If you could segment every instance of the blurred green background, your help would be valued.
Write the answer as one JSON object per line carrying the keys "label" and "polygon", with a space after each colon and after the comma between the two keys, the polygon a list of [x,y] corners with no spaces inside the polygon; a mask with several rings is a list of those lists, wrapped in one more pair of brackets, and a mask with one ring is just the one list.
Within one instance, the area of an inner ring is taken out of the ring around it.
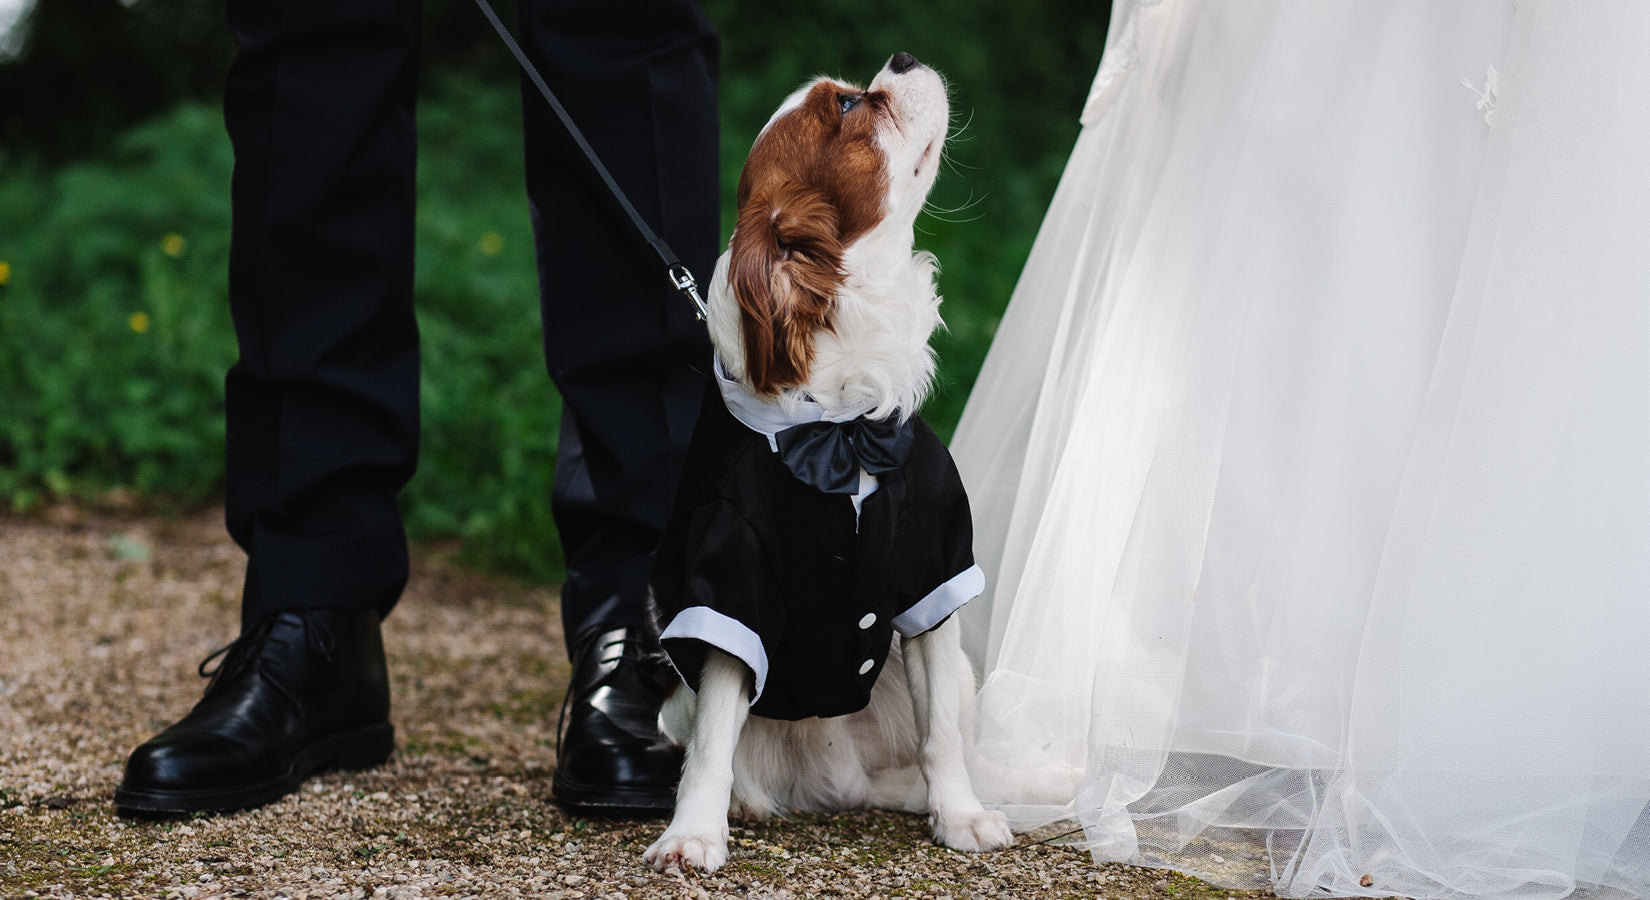
{"label": "blurred green background", "polygon": [[[23,514],[57,501],[136,495],[150,509],[176,510],[213,502],[222,487],[222,381],[236,354],[225,298],[232,160],[217,103],[234,44],[211,0],[0,0],[0,459],[0,505]],[[469,0],[426,0],[416,286],[424,363],[422,452],[418,474],[401,497],[410,533],[417,538],[458,537],[471,564],[538,579],[557,579],[562,571],[548,505],[559,403],[543,369],[529,223],[523,188],[517,78],[512,62]],[[731,193],[748,145],[779,99],[820,72],[867,82],[890,53],[906,49],[947,76],[956,117],[949,161],[930,204],[942,213],[919,219],[919,243],[939,255],[948,332],[937,337],[942,377],[923,415],[950,436],[1078,130],[1076,118],[1104,44],[1107,4],[1075,0],[963,1],[921,5],[842,0],[816,3],[704,0],[723,37],[721,97],[724,236],[732,217]],[[7,10],[22,17],[5,32]]]}

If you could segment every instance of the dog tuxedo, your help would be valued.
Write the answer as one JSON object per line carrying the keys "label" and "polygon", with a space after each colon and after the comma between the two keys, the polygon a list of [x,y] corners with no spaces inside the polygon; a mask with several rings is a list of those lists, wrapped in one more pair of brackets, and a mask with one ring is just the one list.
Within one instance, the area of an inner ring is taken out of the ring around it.
{"label": "dog tuxedo", "polygon": [[983,808],[969,781],[965,707],[974,679],[953,613],[983,590],[985,579],[973,559],[971,514],[962,481],[946,447],[916,415],[936,371],[929,339],[941,323],[935,258],[913,246],[915,222],[940,166],[951,116],[943,78],[907,53],[896,53],[865,88],[822,76],[787,96],[751,147],[737,187],[738,219],[709,284],[706,321],[718,364],[689,444],[678,495],[655,559],[651,583],[662,621],[661,644],[690,689],[671,694],[658,715],[665,736],[687,750],[670,824],[642,856],[657,871],[715,872],[728,861],[729,813],[760,819],[795,810],[832,811],[881,804],[904,809],[923,796],[936,843],[974,853],[1013,843],[1005,816]]}
{"label": "dog tuxedo", "polygon": [[651,586],[663,620],[662,645],[688,686],[696,692],[707,646],[743,661],[753,675],[751,713],[778,720],[843,715],[865,708],[896,631],[909,638],[934,628],[984,589],[984,575],[973,561],[971,517],[966,492],[946,447],[921,419],[825,421],[817,403],[766,401],[718,372],[717,386],[709,391],[690,445],[677,501],[656,558]]}

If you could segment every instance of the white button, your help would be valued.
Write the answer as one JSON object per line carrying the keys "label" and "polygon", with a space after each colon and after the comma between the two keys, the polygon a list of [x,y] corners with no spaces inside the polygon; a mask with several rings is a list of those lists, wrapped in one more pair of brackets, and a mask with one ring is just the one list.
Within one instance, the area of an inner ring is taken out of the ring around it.
{"label": "white button", "polygon": [[874,613],[868,613],[858,621],[858,627],[863,630],[871,627],[876,622],[877,618]]}
{"label": "white button", "polygon": [[861,665],[859,669],[859,674],[863,675],[869,673],[874,668],[875,664],[874,660],[870,659],[866,659]]}

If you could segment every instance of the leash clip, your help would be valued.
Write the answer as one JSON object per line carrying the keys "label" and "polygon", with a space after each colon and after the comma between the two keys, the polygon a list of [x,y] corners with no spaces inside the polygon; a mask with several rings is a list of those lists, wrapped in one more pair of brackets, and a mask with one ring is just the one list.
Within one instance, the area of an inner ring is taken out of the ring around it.
{"label": "leash clip", "polygon": [[680,262],[668,268],[668,276],[674,288],[692,301],[695,307],[697,320],[701,322],[707,321],[708,313],[708,308],[699,293],[697,281],[687,267]]}

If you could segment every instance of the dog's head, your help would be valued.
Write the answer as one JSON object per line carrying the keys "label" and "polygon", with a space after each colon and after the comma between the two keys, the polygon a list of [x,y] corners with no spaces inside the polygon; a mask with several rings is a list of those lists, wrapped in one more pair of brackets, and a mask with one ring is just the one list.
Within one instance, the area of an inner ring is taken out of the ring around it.
{"label": "dog's head", "polygon": [[727,251],[719,262],[711,291],[711,334],[728,372],[760,395],[799,389],[827,403],[871,405],[882,415],[899,408],[909,414],[925,393],[934,368],[926,341],[938,321],[932,257],[912,252],[912,228],[937,174],[950,116],[945,87],[939,75],[904,52],[892,57],[867,88],[820,77],[791,95],[777,110],[755,142],[737,185],[738,219]]}

